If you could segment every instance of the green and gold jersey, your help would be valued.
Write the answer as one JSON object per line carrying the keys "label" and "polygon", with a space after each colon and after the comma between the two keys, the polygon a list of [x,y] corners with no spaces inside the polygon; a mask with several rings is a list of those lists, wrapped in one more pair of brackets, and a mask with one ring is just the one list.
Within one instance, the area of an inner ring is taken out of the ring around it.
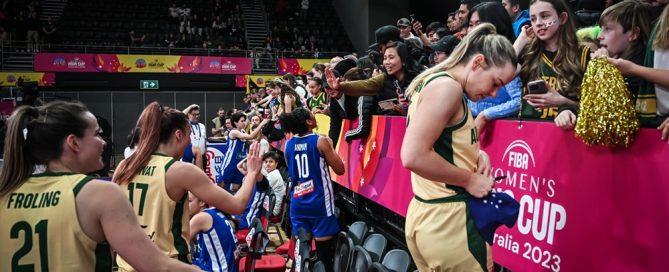
{"label": "green and gold jersey", "polygon": [[[456,124],[445,128],[433,146],[434,151],[450,163],[456,166],[472,172],[476,171],[479,152],[479,138],[477,129],[474,124],[474,119],[472,118],[468,104],[463,97],[462,104],[464,111],[464,116],[462,120]],[[458,194],[464,190],[463,188],[446,184],[443,182],[432,181],[412,172],[411,175],[412,186],[415,196],[425,200],[429,200],[449,197]],[[415,112],[420,96],[420,90],[432,80],[439,77],[444,76],[450,77],[446,72],[440,72],[427,77],[422,84],[411,97],[411,103],[408,110],[408,122],[410,122],[412,114]]]}
{"label": "green and gold jersey", "polygon": [[[540,79],[546,81],[546,83],[556,91],[561,91],[562,87],[558,84],[557,73],[553,64],[553,60],[543,53],[541,55],[541,61],[539,65],[538,79],[530,79],[528,82]],[[521,110],[519,114],[524,118],[531,118],[549,120],[553,120],[558,114],[558,107],[551,107],[538,110],[532,106],[525,100],[521,98]],[[583,46],[584,47],[579,47],[580,57],[579,61],[585,72],[590,53],[588,48]],[[528,92],[526,86],[523,86],[523,98]]]}
{"label": "green and gold jersey", "polygon": [[313,110],[316,108],[324,108],[326,103],[326,96],[324,92],[319,92],[321,93],[317,96],[314,96],[309,99],[309,101],[308,105],[309,109]]}
{"label": "green and gold jersey", "polygon": [[105,244],[99,244],[88,237],[82,230],[77,216],[75,197],[79,192],[92,178],[82,174],[66,173],[43,173],[31,177],[17,189],[0,198],[0,271],[111,271],[111,252],[109,246]]}
{"label": "green and gold jersey", "polygon": [[[167,169],[174,163],[174,159],[165,155],[153,154],[147,165],[134,176],[131,182],[121,185],[122,189],[128,196],[141,226],[148,236],[164,254],[172,258],[176,258],[186,263],[190,263],[188,238],[189,232],[189,216],[186,193],[178,202],[173,201],[167,193],[165,181]],[[118,262],[121,271],[135,271],[126,261],[119,257]]]}

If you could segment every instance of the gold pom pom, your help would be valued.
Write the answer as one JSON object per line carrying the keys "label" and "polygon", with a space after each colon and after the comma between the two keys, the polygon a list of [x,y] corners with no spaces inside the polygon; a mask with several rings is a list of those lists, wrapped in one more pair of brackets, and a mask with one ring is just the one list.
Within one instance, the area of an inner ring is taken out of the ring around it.
{"label": "gold pom pom", "polygon": [[576,127],[576,135],[588,145],[601,145],[612,147],[628,146],[633,140],[639,128],[639,122],[633,104],[631,94],[624,82],[623,78],[618,69],[604,58],[596,58],[589,62],[582,84],[582,92],[580,104],[580,113]]}

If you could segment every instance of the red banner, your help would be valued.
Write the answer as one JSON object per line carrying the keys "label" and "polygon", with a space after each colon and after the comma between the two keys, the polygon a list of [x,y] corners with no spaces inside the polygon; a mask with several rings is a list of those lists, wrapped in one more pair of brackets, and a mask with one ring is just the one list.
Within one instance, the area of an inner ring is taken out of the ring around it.
{"label": "red banner", "polygon": [[[570,131],[566,132],[557,128],[552,123],[525,122],[521,129],[516,121],[497,121],[491,123],[481,142],[482,147],[491,157],[494,176],[508,176],[494,187],[507,192],[520,202],[521,208],[517,223],[513,228],[500,227],[494,239],[493,257],[496,262],[514,271],[664,271],[666,264],[664,260],[669,237],[669,172],[665,162],[669,156],[669,145],[661,141],[659,131],[652,129],[641,129],[633,144],[628,149],[611,149],[603,147],[588,147]],[[347,166],[346,176],[336,178],[338,183],[400,214],[405,215],[408,203],[413,196],[410,183],[409,171],[401,167],[399,152],[404,133],[402,117],[375,117],[373,121],[374,130],[366,141],[354,141],[349,145],[341,138],[337,151]],[[343,128],[350,127],[347,120]]]}
{"label": "red banner", "polygon": [[243,57],[218,57],[151,55],[92,54],[58,53],[39,53],[35,55],[34,67],[35,71],[46,72],[118,72],[145,73],[191,73],[214,74],[251,74],[251,59]]}

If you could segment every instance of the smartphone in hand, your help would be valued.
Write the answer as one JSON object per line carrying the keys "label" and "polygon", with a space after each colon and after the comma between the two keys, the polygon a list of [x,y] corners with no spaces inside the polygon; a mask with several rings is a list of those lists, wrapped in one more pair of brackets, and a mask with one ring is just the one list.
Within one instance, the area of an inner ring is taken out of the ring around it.
{"label": "smartphone in hand", "polygon": [[546,81],[542,80],[535,80],[537,81],[532,81],[528,83],[527,87],[530,94],[544,94],[548,92],[548,89]]}

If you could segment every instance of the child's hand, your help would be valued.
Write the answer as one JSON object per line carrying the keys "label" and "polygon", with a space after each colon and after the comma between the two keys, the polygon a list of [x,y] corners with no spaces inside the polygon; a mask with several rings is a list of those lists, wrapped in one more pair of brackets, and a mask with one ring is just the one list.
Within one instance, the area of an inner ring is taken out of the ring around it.
{"label": "child's hand", "polygon": [[520,34],[518,38],[520,40],[525,43],[529,42],[529,40],[535,37],[535,34],[532,27],[530,25],[527,25],[523,26]]}
{"label": "child's hand", "polygon": [[592,59],[599,57],[609,57],[609,53],[607,49],[602,47],[602,48],[597,49],[596,51],[590,54],[590,55]]}
{"label": "child's hand", "polygon": [[577,118],[575,114],[570,110],[564,110],[556,117],[554,121],[557,127],[558,127],[564,130],[571,130],[575,128]]}

